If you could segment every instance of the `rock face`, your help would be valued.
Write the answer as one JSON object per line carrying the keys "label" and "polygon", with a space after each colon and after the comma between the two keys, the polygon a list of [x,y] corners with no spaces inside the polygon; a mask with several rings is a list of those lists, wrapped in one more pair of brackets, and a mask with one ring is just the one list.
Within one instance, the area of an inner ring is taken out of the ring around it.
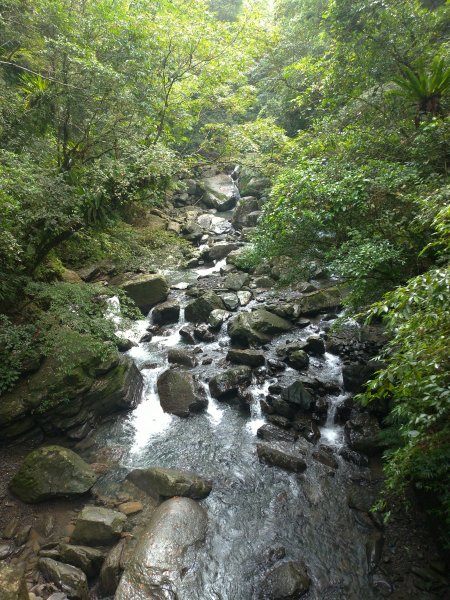
{"label": "rock face", "polygon": [[189,303],[185,309],[185,316],[187,321],[196,323],[207,322],[210,313],[215,309],[225,310],[225,306],[221,298],[213,292],[207,292]]}
{"label": "rock face", "polygon": [[307,465],[304,459],[304,453],[289,443],[281,442],[269,443],[263,443],[257,444],[257,453],[260,460],[262,460],[272,466],[275,466],[292,472],[301,473],[306,470]]}
{"label": "rock face", "polygon": [[159,305],[154,308],[152,312],[153,323],[157,325],[162,325],[176,323],[178,322],[180,314],[180,306],[178,302],[174,300],[170,300]]}
{"label": "rock face", "polygon": [[31,435],[37,432],[53,435],[67,434],[77,440],[87,434],[96,418],[106,414],[135,407],[140,400],[143,384],[142,376],[133,362],[127,357],[120,357],[113,353],[109,359],[100,364],[96,356],[83,353],[73,363],[68,372],[60,370],[55,360],[47,359],[39,370],[23,381],[11,392],[3,395],[0,404],[0,443],[6,443],[17,437]]}
{"label": "rock face", "polygon": [[141,537],[134,553],[127,562],[126,569],[120,583],[115,596],[115,600],[143,600],[170,599],[175,600],[178,596],[177,591],[184,573],[185,563],[184,559],[186,551],[203,540],[206,534],[207,518],[205,511],[193,500],[186,498],[174,498],[165,502],[157,508]]}
{"label": "rock face", "polygon": [[209,383],[209,386],[212,396],[220,400],[225,400],[236,396],[241,386],[248,386],[251,382],[252,373],[250,367],[246,366],[239,366],[227,370],[212,378]]}
{"label": "rock face", "polygon": [[75,496],[86,493],[93,485],[97,478],[93,470],[79,456],[69,449],[58,446],[47,446],[31,452],[25,459],[18,472],[14,477],[10,485],[11,491],[23,501],[29,503],[40,502],[52,498],[70,496]]}
{"label": "rock face", "polygon": [[275,335],[289,331],[292,327],[291,323],[264,309],[257,309],[251,312],[242,313],[230,323],[228,330],[231,339],[240,342],[248,344],[263,344],[271,340]]}
{"label": "rock face", "polygon": [[67,594],[70,599],[79,600],[88,600],[88,588],[86,575],[80,569],[54,560],[49,558],[41,558],[39,561],[39,568],[46,580],[54,583]]}
{"label": "rock face", "polygon": [[162,275],[154,274],[145,274],[131,277],[122,281],[111,280],[111,284],[118,284],[136,304],[142,312],[146,315],[152,307],[161,302],[163,302],[167,299],[169,292],[169,287],[167,281]]}
{"label": "rock face", "polygon": [[108,545],[114,543],[119,538],[126,520],[126,516],[120,512],[101,507],[93,506],[87,506],[81,511],[76,522],[74,530],[71,537],[71,542],[77,544],[85,544],[89,546],[95,546]]}
{"label": "rock face", "polygon": [[21,569],[16,566],[4,563],[0,563],[0,588],[2,600],[29,600],[29,596],[24,573]]}
{"label": "rock face", "polygon": [[310,578],[308,577],[305,564],[301,561],[288,561],[274,566],[266,575],[261,585],[259,599],[262,600],[296,600],[305,594],[308,590],[310,586]]}
{"label": "rock face", "polygon": [[212,486],[211,482],[191,472],[173,469],[153,467],[148,469],[136,469],[130,472],[127,477],[132,483],[148,494],[156,498],[162,497],[167,498],[175,496],[182,496],[197,499],[205,498],[212,491]]}
{"label": "rock face", "polygon": [[377,418],[367,413],[361,413],[345,423],[344,431],[346,440],[351,449],[359,453],[370,455],[375,455],[381,451],[379,440],[380,428]]}
{"label": "rock face", "polygon": [[169,369],[160,375],[157,382],[157,387],[161,405],[164,411],[180,417],[187,417],[194,412],[198,412],[207,406],[207,400],[199,395],[194,382],[192,375],[188,372]]}
{"label": "rock face", "polygon": [[311,315],[318,314],[319,312],[332,310],[340,306],[342,302],[342,295],[338,287],[331,287],[316,291],[303,295],[301,299],[295,303],[295,308],[297,316],[304,315]]}
{"label": "rock face", "polygon": [[227,359],[233,363],[246,365],[252,367],[257,367],[265,365],[265,358],[263,352],[256,350],[249,349],[251,350],[230,349],[227,354]]}

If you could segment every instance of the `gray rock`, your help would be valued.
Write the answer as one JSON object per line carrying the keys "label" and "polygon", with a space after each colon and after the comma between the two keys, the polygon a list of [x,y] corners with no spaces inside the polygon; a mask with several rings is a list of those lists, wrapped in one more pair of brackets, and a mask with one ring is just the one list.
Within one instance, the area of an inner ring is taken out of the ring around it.
{"label": "gray rock", "polygon": [[261,585],[260,600],[296,600],[302,596],[308,591],[311,581],[307,573],[306,567],[303,561],[288,561],[274,566],[266,575]]}
{"label": "gray rock", "polygon": [[277,426],[269,423],[262,426],[257,430],[257,436],[262,439],[268,442],[272,442],[273,441],[277,442],[281,441],[283,442],[294,443],[298,438],[298,433],[292,430],[287,430]]}
{"label": "gray rock", "polygon": [[345,364],[342,371],[343,377],[344,389],[353,393],[358,393],[363,390],[364,385],[372,378],[376,371],[383,367],[382,366],[381,362],[373,360],[368,362],[365,364],[355,363]]}
{"label": "gray rock", "polygon": [[335,457],[334,457],[332,449],[328,447],[324,446],[314,451],[312,454],[313,459],[322,464],[333,469],[337,469],[339,465]]}
{"label": "gray rock", "polygon": [[271,184],[271,180],[266,177],[251,177],[247,184],[245,181],[245,177],[242,183],[242,194],[255,195],[259,197],[263,195],[266,191],[270,190]]}
{"label": "gray rock", "polygon": [[[170,599],[175,600],[178,596],[184,571],[185,563],[184,559],[186,551],[203,540],[206,534],[207,524],[207,517],[205,511],[194,501],[188,498],[173,498],[160,505],[152,516],[142,535],[134,553],[127,562],[126,568],[116,593],[115,600],[143,600]],[[190,557],[189,565],[193,559],[194,558]]]}
{"label": "gray rock", "polygon": [[311,410],[313,399],[310,393],[306,389],[301,381],[296,381],[282,390],[282,399],[291,404],[298,406],[298,408],[302,410],[307,411]]}
{"label": "gray rock", "polygon": [[258,210],[259,211],[253,211],[246,215],[242,218],[243,226],[247,229],[256,227],[260,218],[262,214],[262,212]]}
{"label": "gray rock", "polygon": [[252,293],[249,291],[238,291],[237,294],[237,298],[238,296],[240,306],[247,306],[250,302],[252,298]]}
{"label": "gray rock", "polygon": [[306,343],[305,350],[310,353],[317,355],[321,355],[325,353],[325,345],[324,341],[319,335],[314,335],[307,338]]}
{"label": "gray rock", "polygon": [[251,196],[247,196],[240,199],[237,204],[232,217],[232,223],[234,228],[239,229],[246,226],[246,220],[247,216],[253,212],[258,211],[260,207],[260,203],[255,197]]}
{"label": "gray rock", "polygon": [[15,546],[13,542],[7,541],[0,541],[0,560],[3,560],[9,556],[14,552],[15,548]]}
{"label": "gray rock", "polygon": [[191,374],[187,372],[168,369],[160,375],[157,382],[157,386],[161,405],[164,411],[180,417],[187,417],[194,412],[198,412],[207,407],[207,400],[199,395],[193,378]]}
{"label": "gray rock", "polygon": [[259,276],[261,277],[256,277],[253,281],[253,282],[257,288],[268,289],[274,288],[275,282],[271,277],[265,276]]}
{"label": "gray rock", "polygon": [[234,272],[236,273],[231,273],[224,278],[223,285],[225,289],[236,291],[236,292],[240,290],[246,285],[250,282],[250,278],[247,273],[239,272]]}
{"label": "gray rock", "polygon": [[227,359],[231,362],[236,364],[240,364],[247,365],[251,367],[255,367],[264,366],[265,360],[264,353],[260,351],[256,350],[252,350],[230,349],[227,354]]}
{"label": "gray rock", "polygon": [[199,242],[204,234],[204,230],[196,223],[192,221],[188,221],[182,228],[182,237],[187,240],[193,242]]}
{"label": "gray rock", "polygon": [[239,307],[239,299],[237,295],[238,294],[230,293],[225,293],[227,294],[222,294],[220,295],[227,310],[234,311]]}
{"label": "gray rock", "polygon": [[355,451],[370,456],[380,453],[381,449],[379,438],[380,432],[380,428],[377,418],[367,413],[362,413],[347,421],[344,427],[345,438],[350,448]]}
{"label": "gray rock", "polygon": [[79,456],[69,449],[54,445],[37,449],[27,455],[18,472],[10,483],[10,490],[23,501],[29,503],[40,502],[51,498],[71,496],[75,496],[86,493],[93,486],[97,477],[89,465],[82,460]]}
{"label": "gray rock", "polygon": [[293,444],[284,442],[274,442],[269,445],[268,443],[263,443],[257,444],[257,452],[259,459],[269,464],[292,472],[301,473],[306,470],[307,465],[304,459],[304,452],[300,452]]}
{"label": "gray rock", "polygon": [[209,262],[221,260],[227,256],[231,252],[238,249],[240,246],[240,244],[232,242],[228,242],[218,242],[210,247],[205,249],[201,255],[201,259]]}
{"label": "gray rock", "polygon": [[191,325],[186,325],[181,328],[180,327],[179,333],[184,342],[191,345],[195,345],[196,341],[194,335],[194,329]]}
{"label": "gray rock", "polygon": [[295,302],[295,306],[296,316],[308,315],[312,315],[338,308],[342,303],[342,295],[338,287],[330,287],[303,295],[299,300]]}
{"label": "gray rock", "polygon": [[53,583],[67,594],[68,598],[76,600],[88,600],[88,588],[86,575],[78,568],[47,558],[41,558],[38,564],[39,568],[46,580]]}
{"label": "gray rock", "polygon": [[71,539],[71,543],[90,546],[107,545],[114,543],[119,538],[126,520],[126,516],[123,513],[102,507],[92,506],[87,506],[79,513]]}
{"label": "gray rock", "polygon": [[292,327],[291,323],[264,309],[257,309],[251,312],[242,313],[229,324],[228,332],[232,340],[249,344],[256,343],[263,344],[271,340],[275,335],[289,331]]}
{"label": "gray rock", "polygon": [[62,562],[77,567],[83,571],[88,578],[93,577],[98,574],[100,570],[105,557],[104,553],[102,551],[86,546],[78,546],[67,544],[61,544],[59,550],[59,556]]}
{"label": "gray rock", "polygon": [[168,324],[177,323],[179,319],[180,313],[180,304],[175,300],[170,300],[161,304],[160,304],[153,309],[152,314],[153,323],[157,325],[164,325]]}
{"label": "gray rock", "polygon": [[166,300],[169,293],[169,286],[166,280],[162,275],[154,274],[146,274],[142,275],[138,275],[128,278],[120,277],[110,282],[114,285],[119,285],[136,304],[143,313],[147,314],[151,308],[157,304]]}
{"label": "gray rock", "polygon": [[213,292],[208,292],[191,301],[185,308],[185,317],[187,321],[196,323],[207,322],[210,313],[215,309],[225,310],[225,306],[221,298]]}
{"label": "gray rock", "polygon": [[3,562],[0,565],[0,591],[2,600],[29,600],[29,596],[26,583],[25,575],[22,569],[15,565],[10,565]]}
{"label": "gray rock", "polygon": [[122,539],[110,550],[103,563],[99,577],[99,590],[102,596],[113,596],[119,584],[121,576],[124,570],[126,564],[128,540],[126,539]]}
{"label": "gray rock", "polygon": [[222,325],[225,322],[229,319],[231,315],[228,311],[220,309],[214,309],[210,314],[208,318],[208,322],[211,328],[215,330],[219,330]]}
{"label": "gray rock", "polygon": [[298,370],[301,370],[307,368],[309,364],[309,358],[304,350],[296,350],[288,354],[288,359],[289,365]]}
{"label": "gray rock", "polygon": [[236,397],[239,389],[244,386],[248,386],[251,382],[252,372],[249,366],[239,366],[227,370],[217,375],[210,380],[209,385],[210,390],[213,397],[220,400],[225,400],[231,397]]}
{"label": "gray rock", "polygon": [[192,472],[175,469],[153,467],[146,469],[136,469],[130,472],[127,477],[132,483],[154,498],[159,499],[159,497],[167,498],[175,496],[182,496],[197,499],[202,499],[209,495],[212,489],[211,482]]}
{"label": "gray rock", "polygon": [[194,355],[191,351],[186,350],[177,348],[170,348],[168,351],[168,363],[176,364],[190,368],[195,367],[197,363],[196,359]]}
{"label": "gray rock", "polygon": [[236,205],[237,197],[237,192],[230,177],[224,173],[221,173],[210,177],[203,178],[200,183],[200,187],[204,190],[204,192],[201,198],[203,204],[207,207],[217,209],[219,212],[231,210]]}

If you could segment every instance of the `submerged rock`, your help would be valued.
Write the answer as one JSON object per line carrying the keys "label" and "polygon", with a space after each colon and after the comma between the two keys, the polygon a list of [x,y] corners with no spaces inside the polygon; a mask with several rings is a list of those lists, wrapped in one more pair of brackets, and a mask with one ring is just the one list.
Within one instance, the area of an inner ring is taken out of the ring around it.
{"label": "submerged rock", "polygon": [[209,495],[212,489],[211,482],[192,472],[175,469],[154,467],[146,469],[135,469],[128,474],[127,478],[135,485],[151,496],[158,498],[161,496],[165,498],[176,496],[182,496],[197,499],[202,499]]}
{"label": "submerged rock", "polygon": [[24,571],[15,565],[10,565],[6,563],[0,563],[0,591],[2,600],[29,600],[29,598]]}
{"label": "submerged rock", "polygon": [[71,539],[71,543],[78,544],[84,544],[89,546],[106,545],[112,544],[119,538],[127,518],[123,513],[113,510],[101,507],[93,506],[87,506],[79,513]]}
{"label": "submerged rock", "polygon": [[217,375],[210,380],[209,385],[212,397],[223,400],[237,395],[240,387],[247,386],[251,383],[252,372],[249,366],[239,366],[227,370]]}
{"label": "submerged rock", "polygon": [[164,411],[180,417],[188,417],[191,413],[198,412],[207,407],[207,400],[199,395],[192,375],[188,372],[169,369],[160,375],[157,381],[157,387],[161,405]]}
{"label": "submerged rock", "polygon": [[207,519],[206,512],[194,501],[188,498],[172,498],[159,506],[142,534],[135,551],[127,562],[126,567],[115,596],[115,600],[166,600],[178,598],[178,592],[183,577],[192,564],[192,556],[187,564],[184,556],[188,549],[202,541],[206,537]]}
{"label": "submerged rock", "polygon": [[79,600],[88,600],[88,588],[86,575],[80,569],[54,560],[49,558],[41,558],[39,561],[39,568],[46,580],[55,584],[59,588],[65,592],[70,599]]}
{"label": "submerged rock", "polygon": [[291,561],[278,564],[271,569],[266,575],[261,585],[261,589],[259,597],[260,600],[296,600],[302,596],[308,591],[311,581],[307,573],[306,567],[303,561]]}
{"label": "submerged rock", "polygon": [[135,303],[142,312],[146,315],[152,307],[161,302],[163,302],[167,299],[169,292],[169,286],[166,280],[162,275],[156,274],[145,274],[143,275],[138,275],[127,278],[121,276],[111,281],[112,285],[117,285],[124,290],[127,294]]}
{"label": "submerged rock", "polygon": [[232,340],[249,344],[255,343],[259,344],[263,344],[271,340],[275,335],[289,331],[292,327],[291,323],[264,309],[257,309],[253,311],[239,314],[230,324],[228,328],[228,332]]}
{"label": "submerged rock", "polygon": [[82,495],[87,492],[95,483],[97,476],[88,464],[83,461],[79,456],[69,449],[54,445],[38,449],[27,455],[19,470],[10,483],[10,490],[24,502],[31,503],[40,502],[51,498]]}

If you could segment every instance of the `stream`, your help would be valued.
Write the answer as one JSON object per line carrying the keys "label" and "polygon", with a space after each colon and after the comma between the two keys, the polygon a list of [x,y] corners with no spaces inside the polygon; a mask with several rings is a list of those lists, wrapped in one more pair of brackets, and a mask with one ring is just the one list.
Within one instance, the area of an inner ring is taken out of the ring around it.
{"label": "stream", "polygon": [[[207,511],[209,525],[205,544],[200,548],[178,591],[180,600],[251,600],[258,597],[258,585],[271,563],[271,556],[284,552],[287,559],[305,561],[312,584],[304,598],[318,600],[369,600],[381,597],[371,585],[366,548],[372,530],[357,522],[347,503],[347,490],[352,481],[371,476],[368,470],[346,462],[336,452],[343,443],[343,429],[333,421],[337,406],[343,401],[341,364],[338,357],[328,353],[320,357],[312,357],[307,374],[335,384],[342,390],[326,398],[329,405],[328,416],[322,427],[319,443],[333,448],[339,465],[335,471],[308,456],[306,471],[300,475],[260,463],[256,453],[256,431],[266,421],[259,405],[271,383],[295,380],[299,373],[289,367],[275,378],[261,371],[255,375],[250,389],[252,400],[249,414],[238,404],[219,402],[210,397],[207,381],[225,366],[224,359],[230,344],[225,323],[213,343],[198,343],[200,363],[210,357],[212,364],[200,364],[191,370],[203,386],[210,402],[206,411],[183,419],[164,413],[160,405],[156,388],[157,376],[168,368],[167,349],[175,346],[186,347],[178,331],[185,321],[182,308],[179,324],[163,326],[150,342],[138,342],[152,321],[151,313],[125,335],[139,343],[127,353],[139,367],[151,365],[141,370],[145,383],[142,401],[132,413],[107,420],[96,431],[90,452],[93,456],[100,447],[122,448],[122,457],[119,466],[104,477],[100,485],[107,491],[117,486],[131,469],[158,466],[190,470],[211,479],[214,484],[212,493],[201,503]],[[218,275],[224,260],[215,265],[183,271],[165,272],[172,287],[170,298],[178,300],[183,308],[189,300],[180,282],[193,283],[199,277]],[[313,319],[310,326],[276,337],[265,349],[266,358],[276,358],[276,347],[284,342],[302,339],[321,332],[323,323]],[[219,228],[219,234],[230,227],[230,213],[224,213],[226,227]],[[259,304],[257,298],[238,310],[249,310]],[[267,293],[272,299],[277,297],[277,291]]]}

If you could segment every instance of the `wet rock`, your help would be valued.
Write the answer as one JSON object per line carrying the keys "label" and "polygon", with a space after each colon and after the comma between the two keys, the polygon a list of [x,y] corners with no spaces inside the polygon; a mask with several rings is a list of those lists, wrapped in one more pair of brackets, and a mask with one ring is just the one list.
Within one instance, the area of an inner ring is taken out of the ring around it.
{"label": "wet rock", "polygon": [[187,325],[180,328],[179,333],[184,342],[195,346],[196,342],[194,335],[194,328],[191,326]]}
{"label": "wet rock", "polygon": [[267,365],[271,373],[277,373],[285,370],[286,369],[286,365],[282,362],[275,359],[268,359],[267,361]]}
{"label": "wet rock", "polygon": [[119,338],[116,342],[117,349],[121,352],[126,352],[130,350],[132,348],[137,346],[137,345],[134,341],[124,338]]}
{"label": "wet rock", "polygon": [[272,424],[276,426],[277,428],[290,429],[292,428],[292,423],[286,418],[282,416],[273,414],[267,416],[267,421]]}
{"label": "wet rock", "polygon": [[366,456],[365,456],[346,447],[344,447],[339,450],[339,455],[347,461],[362,467],[368,466],[369,462]]}
{"label": "wet rock", "polygon": [[323,339],[318,335],[314,335],[307,338],[306,343],[305,350],[310,353],[316,355],[323,355],[325,352],[325,344]]}
{"label": "wet rock", "polygon": [[278,441],[294,443],[298,439],[298,435],[295,431],[279,427],[273,424],[266,424],[257,429],[257,436],[262,439],[269,442],[274,441]]}
{"label": "wet rock", "polygon": [[11,542],[8,542],[0,541],[0,560],[3,560],[9,556],[13,553],[15,549],[15,545]]}
{"label": "wet rock", "polygon": [[24,572],[17,566],[4,563],[0,563],[0,591],[2,600],[29,600],[29,595],[27,589]]}
{"label": "wet rock", "polygon": [[161,405],[164,411],[181,417],[188,417],[191,413],[200,411],[207,406],[207,400],[201,397],[198,393],[192,375],[188,372],[173,370],[169,369],[159,376],[157,382],[157,387]]}
{"label": "wet rock", "polygon": [[366,487],[359,486],[357,485],[353,485],[348,492],[347,497],[347,502],[349,507],[360,511],[368,513],[373,505],[375,499],[374,495],[372,491]]}
{"label": "wet rock", "polygon": [[135,485],[151,496],[158,499],[160,497],[167,498],[175,496],[182,496],[197,499],[201,499],[207,497],[212,490],[212,486],[211,482],[192,472],[175,469],[153,467],[146,469],[135,469],[128,474],[127,478]]}
{"label": "wet rock", "polygon": [[213,397],[220,400],[225,400],[231,397],[237,396],[239,388],[243,386],[247,386],[251,383],[252,373],[251,368],[247,366],[239,366],[227,370],[217,375],[210,380],[209,385],[210,390]]}
{"label": "wet rock", "polygon": [[10,490],[23,501],[29,503],[39,502],[56,497],[75,496],[86,493],[93,485],[97,478],[90,466],[71,450],[58,446],[48,446],[36,450],[27,455],[19,470],[10,483]]}
{"label": "wet rock", "polygon": [[300,561],[288,561],[274,566],[266,575],[261,585],[260,600],[293,600],[299,598],[305,594],[309,589],[311,581],[308,575],[304,562]]}
{"label": "wet rock", "polygon": [[194,501],[188,498],[174,498],[165,502],[157,508],[141,537],[134,553],[127,562],[126,568],[116,593],[115,600],[153,600],[157,598],[177,599],[184,570],[184,556],[187,550],[202,541],[206,535],[207,519],[205,511]]}
{"label": "wet rock", "polygon": [[307,465],[304,459],[304,451],[300,452],[292,443],[276,442],[269,445],[268,443],[263,443],[257,444],[257,452],[259,459],[269,464],[292,472],[301,473],[306,470]]}
{"label": "wet rock", "polygon": [[379,440],[380,428],[377,418],[367,413],[362,413],[347,421],[344,427],[345,437],[348,444],[352,450],[370,456],[377,454],[381,451]]}
{"label": "wet rock", "polygon": [[271,414],[274,414],[290,420],[294,418],[298,410],[298,408],[292,404],[290,404],[284,400],[278,397],[268,396],[266,400],[271,410]]}
{"label": "wet rock", "polygon": [[[215,340],[215,336],[211,329],[207,324],[203,323],[194,329],[194,336],[196,340],[201,341],[207,343],[213,342]],[[219,310],[221,309],[216,309]]]}
{"label": "wet rock", "polygon": [[168,324],[177,323],[179,319],[180,313],[180,304],[175,300],[170,300],[158,305],[153,309],[152,314],[153,323],[159,325],[164,325]]}
{"label": "wet rock", "polygon": [[380,369],[383,365],[378,361],[369,361],[368,363],[364,364],[357,363],[345,364],[342,371],[344,385],[344,389],[353,393],[359,393],[367,382],[372,378],[376,371]]}
{"label": "wet rock", "polygon": [[88,596],[88,588],[86,575],[80,569],[48,558],[41,558],[38,563],[39,568],[46,580],[56,584],[58,588],[64,591],[70,599],[79,600],[87,600]]}
{"label": "wet rock", "polygon": [[126,516],[122,513],[106,508],[94,506],[87,506],[79,513],[71,539],[71,543],[90,546],[107,545],[114,543],[119,538],[126,520]]}
{"label": "wet rock", "polygon": [[237,294],[232,293],[229,293],[225,294],[221,294],[221,297],[227,310],[234,311],[239,307],[239,299],[237,295]]}
{"label": "wet rock", "polygon": [[119,584],[121,576],[126,564],[128,540],[122,538],[110,551],[107,555],[103,563],[100,573],[98,586],[101,597],[109,596],[113,596]]}
{"label": "wet rock", "polygon": [[312,454],[313,459],[322,464],[333,469],[337,469],[339,465],[335,457],[334,457],[332,449],[328,447],[324,446],[320,446],[317,450],[315,450]]}
{"label": "wet rock", "polygon": [[225,310],[219,309],[214,309],[210,314],[208,318],[208,323],[211,328],[215,330],[219,330],[223,323],[227,321],[231,317],[231,313]]}
{"label": "wet rock", "polygon": [[153,338],[153,333],[149,332],[147,332],[141,337],[139,341],[140,343],[144,343],[151,342]]}
{"label": "wet rock", "polygon": [[295,302],[295,308],[297,316],[308,315],[314,315],[320,312],[329,311],[340,306],[342,302],[342,296],[338,287],[330,287],[303,295],[301,299]]}
{"label": "wet rock", "polygon": [[236,273],[231,273],[225,277],[223,283],[223,287],[228,290],[239,291],[250,282],[250,278],[247,273],[239,272],[234,272]]}
{"label": "wet rock", "polygon": [[228,332],[232,340],[249,344],[255,343],[259,344],[263,344],[271,340],[275,335],[289,331],[292,327],[291,323],[264,309],[257,309],[253,311],[239,314],[230,324],[228,328]]}
{"label": "wet rock", "polygon": [[132,299],[145,316],[153,306],[166,300],[169,293],[169,287],[167,281],[162,275],[154,274],[134,275],[128,279],[123,276],[118,277],[111,281],[112,285],[117,285],[126,292],[128,296]]}
{"label": "wet rock", "polygon": [[233,363],[246,365],[251,367],[255,367],[264,366],[265,360],[264,353],[260,351],[249,349],[251,350],[230,349],[227,354],[227,360]]}
{"label": "wet rock", "polygon": [[309,364],[309,358],[307,354],[304,350],[295,350],[289,354],[288,359],[289,365],[295,369],[300,370],[307,368]]}
{"label": "wet rock", "polygon": [[217,242],[212,246],[205,249],[201,255],[201,259],[206,262],[210,262],[222,260],[224,258],[231,252],[238,249],[242,245],[238,243],[228,242]]}
{"label": "wet rock", "polygon": [[213,292],[208,292],[195,299],[188,304],[185,309],[185,317],[187,321],[196,323],[207,322],[210,313],[215,309],[225,310],[225,306],[221,298]]}
{"label": "wet rock", "polygon": [[249,291],[238,291],[236,295],[237,295],[239,301],[239,305],[242,306],[247,306],[250,302],[252,298],[252,293]]}
{"label": "wet rock", "polygon": [[170,348],[168,351],[168,362],[172,364],[176,364],[190,368],[196,367],[197,362],[193,353],[187,350],[176,348]]}
{"label": "wet rock", "polygon": [[59,554],[61,561],[65,563],[81,569],[88,578],[93,577],[99,573],[102,564],[105,557],[102,551],[86,546],[78,546],[66,544],[61,544],[59,550]]}
{"label": "wet rock", "polygon": [[235,229],[241,229],[246,226],[247,216],[253,212],[258,211],[260,207],[260,203],[255,197],[251,196],[246,196],[239,200],[233,214],[232,219],[232,224]]}
{"label": "wet rock", "polygon": [[304,411],[308,411],[311,410],[313,403],[313,399],[311,395],[307,390],[304,385],[301,381],[298,380],[293,383],[287,387],[283,389],[281,395],[282,399],[291,404],[298,406],[298,408]]}

